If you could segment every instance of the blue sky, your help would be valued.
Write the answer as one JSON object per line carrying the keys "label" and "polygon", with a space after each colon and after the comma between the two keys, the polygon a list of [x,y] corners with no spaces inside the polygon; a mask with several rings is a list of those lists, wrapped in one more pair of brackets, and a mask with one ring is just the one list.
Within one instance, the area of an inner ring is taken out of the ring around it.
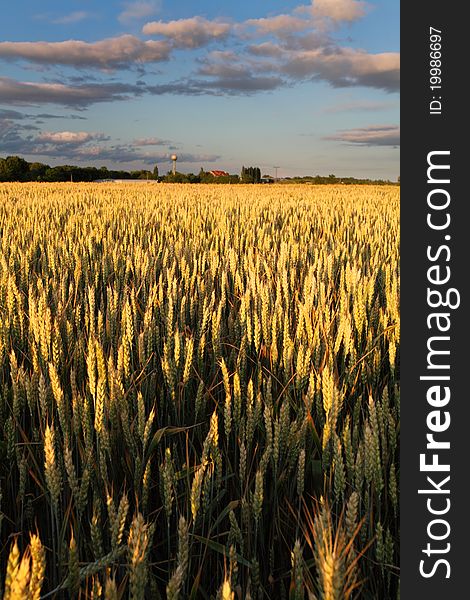
{"label": "blue sky", "polygon": [[0,22],[0,156],[16,154],[53,165],[66,163],[128,169],[151,168],[157,163],[162,174],[170,169],[170,154],[178,154],[178,171],[187,172],[220,168],[238,174],[242,165],[258,165],[264,173],[272,173],[276,164],[279,176],[316,174],[396,179],[399,174],[399,2],[395,0],[277,0],[271,1],[177,0],[102,1],[15,0]]}

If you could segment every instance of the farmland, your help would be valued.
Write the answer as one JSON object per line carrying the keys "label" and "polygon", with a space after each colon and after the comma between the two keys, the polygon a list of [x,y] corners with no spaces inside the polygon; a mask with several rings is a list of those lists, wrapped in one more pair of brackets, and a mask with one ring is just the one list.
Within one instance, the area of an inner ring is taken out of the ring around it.
{"label": "farmland", "polygon": [[220,598],[348,600],[398,598],[399,496],[399,187],[390,186],[213,185],[1,184],[0,191],[0,571],[6,599],[18,598]]}

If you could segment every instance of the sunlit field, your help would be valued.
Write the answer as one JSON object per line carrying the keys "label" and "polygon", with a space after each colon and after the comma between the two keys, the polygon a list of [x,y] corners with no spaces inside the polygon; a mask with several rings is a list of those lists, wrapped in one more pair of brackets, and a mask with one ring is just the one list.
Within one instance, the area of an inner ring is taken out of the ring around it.
{"label": "sunlit field", "polygon": [[6,600],[52,598],[210,599],[379,600],[398,597],[399,499],[399,187],[393,186],[141,184],[0,184],[0,587]]}

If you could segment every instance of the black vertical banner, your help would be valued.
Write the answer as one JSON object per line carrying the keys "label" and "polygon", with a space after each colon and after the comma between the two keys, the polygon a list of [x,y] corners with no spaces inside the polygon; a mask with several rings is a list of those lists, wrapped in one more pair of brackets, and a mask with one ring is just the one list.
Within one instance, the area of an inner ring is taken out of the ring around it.
{"label": "black vertical banner", "polygon": [[457,3],[429,1],[421,3],[402,2],[401,7],[401,386],[401,599],[457,599],[470,598],[468,579],[470,573],[468,543],[470,532],[469,504],[470,460],[470,361],[468,304],[470,271],[470,233],[467,149],[470,128],[464,106],[468,75],[466,42],[469,38],[461,8]]}

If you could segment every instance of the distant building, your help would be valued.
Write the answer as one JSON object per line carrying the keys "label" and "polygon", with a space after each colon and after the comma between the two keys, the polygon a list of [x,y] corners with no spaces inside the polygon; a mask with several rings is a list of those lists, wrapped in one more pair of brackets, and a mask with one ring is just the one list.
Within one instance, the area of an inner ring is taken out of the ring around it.
{"label": "distant building", "polygon": [[275,180],[272,176],[268,175],[263,175],[260,180],[260,183],[274,183],[275,181]]}
{"label": "distant building", "polygon": [[221,170],[213,170],[209,172],[212,176],[217,177],[229,176],[230,175],[228,172]]}

